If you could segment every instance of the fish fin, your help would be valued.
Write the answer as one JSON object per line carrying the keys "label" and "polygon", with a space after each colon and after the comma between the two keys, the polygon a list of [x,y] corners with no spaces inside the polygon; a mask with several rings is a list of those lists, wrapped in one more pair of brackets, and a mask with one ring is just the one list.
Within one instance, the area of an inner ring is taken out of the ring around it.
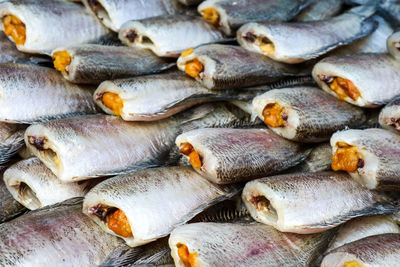
{"label": "fish fin", "polygon": [[24,134],[25,130],[19,130],[6,139],[0,146],[0,164],[4,164],[9,161],[10,158],[15,155],[18,151],[24,144]]}
{"label": "fish fin", "polygon": [[139,170],[149,168],[159,167],[163,165],[155,160],[152,162],[146,162],[142,164],[136,165],[123,170],[119,170],[112,172],[105,173],[101,173],[94,175],[90,176],[86,176],[85,178],[94,179],[92,178],[108,177],[112,176],[121,175],[133,172]]}

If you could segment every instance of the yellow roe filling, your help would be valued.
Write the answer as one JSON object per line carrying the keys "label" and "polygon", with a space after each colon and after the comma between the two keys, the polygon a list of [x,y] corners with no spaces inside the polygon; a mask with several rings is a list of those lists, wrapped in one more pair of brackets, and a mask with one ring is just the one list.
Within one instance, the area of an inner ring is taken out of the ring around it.
{"label": "yellow roe filling", "polygon": [[196,58],[191,61],[187,63],[186,62],[185,69],[185,73],[192,77],[192,78],[196,78],[199,74],[204,68],[203,64],[197,59]]}
{"label": "yellow roe filling", "polygon": [[344,100],[348,97],[355,101],[360,97],[360,93],[356,86],[349,80],[344,78],[336,77],[330,85],[330,89],[335,92],[340,99]]}
{"label": "yellow roe filling", "polygon": [[280,127],[284,126],[286,122],[284,118],[285,109],[277,103],[269,103],[264,109],[262,115],[263,115],[265,124],[266,124],[271,127]]}
{"label": "yellow roe filling", "polygon": [[338,171],[341,170],[349,172],[355,172],[358,168],[360,157],[356,147],[349,145],[345,143],[340,142],[337,144],[338,148],[332,158],[332,162],[331,166],[334,171]]}
{"label": "yellow roe filling", "polygon": [[219,23],[219,13],[213,8],[207,8],[203,10],[202,9],[203,14],[203,18],[209,21],[211,24],[216,25]]}
{"label": "yellow roe filling", "polygon": [[189,161],[194,168],[201,168],[202,164],[199,153],[195,150],[194,150],[193,146],[189,143],[182,143],[179,148],[181,153],[189,157]]}
{"label": "yellow roe filling", "polygon": [[108,228],[114,232],[116,234],[126,238],[132,236],[132,233],[131,228],[127,219],[127,218],[122,210],[119,209],[114,212],[108,217]]}
{"label": "yellow roe filling", "polygon": [[20,19],[13,15],[6,15],[3,19],[3,25],[5,34],[12,37],[14,41],[17,45],[22,45],[25,43],[26,39],[26,27],[25,25]]}
{"label": "yellow roe filling", "polygon": [[71,57],[67,51],[58,51],[54,53],[52,57],[54,66],[56,70],[61,71],[66,71],[66,67],[71,63]]}
{"label": "yellow roe filling", "polygon": [[196,261],[197,263],[198,254],[197,252],[193,253],[190,253],[188,248],[186,245],[179,243],[177,245],[178,251],[178,255],[180,259],[181,259],[185,266],[186,267],[196,267],[197,265]]}
{"label": "yellow roe filling", "polygon": [[118,116],[121,114],[123,106],[123,101],[119,96],[119,95],[114,93],[108,92],[107,92],[103,94],[102,99],[103,104],[107,107],[112,110],[114,114]]}

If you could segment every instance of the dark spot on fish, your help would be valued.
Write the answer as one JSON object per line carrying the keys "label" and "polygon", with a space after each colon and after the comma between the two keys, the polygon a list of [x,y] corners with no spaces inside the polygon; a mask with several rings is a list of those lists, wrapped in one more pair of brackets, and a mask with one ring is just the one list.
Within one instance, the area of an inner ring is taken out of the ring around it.
{"label": "dark spot on fish", "polygon": [[254,256],[260,254],[261,250],[260,252],[260,249],[252,249],[250,253],[251,256]]}
{"label": "dark spot on fish", "polygon": [[105,93],[106,92],[100,92],[102,93],[98,93],[96,96],[96,100],[102,100],[103,96]]}
{"label": "dark spot on fish", "polygon": [[284,113],[282,115],[282,119],[285,121],[289,120],[288,119],[288,114]]}
{"label": "dark spot on fish", "polygon": [[255,42],[255,41],[257,37],[256,35],[250,32],[247,32],[243,38],[244,39],[247,41],[252,43]]}
{"label": "dark spot on fish", "polygon": [[108,207],[101,204],[99,204],[90,208],[89,209],[89,213],[94,215],[100,219],[101,221],[106,222],[107,216],[117,210],[117,208],[112,207]]}
{"label": "dark spot on fish", "polygon": [[318,76],[318,77],[321,81],[325,82],[328,86],[330,86],[334,79],[334,77],[333,76],[319,75]]}
{"label": "dark spot on fish", "polygon": [[138,35],[137,35],[135,31],[131,30],[129,31],[125,34],[125,36],[129,41],[133,43],[133,41],[134,43],[136,39]]}
{"label": "dark spot on fish", "polygon": [[256,209],[260,210],[264,208],[269,209],[270,203],[270,202],[266,197],[262,196],[253,196],[250,200],[250,202],[254,205]]}
{"label": "dark spot on fish", "polygon": [[87,1],[89,6],[91,7],[92,11],[96,13],[99,7],[98,1],[96,0],[89,0]]}
{"label": "dark spot on fish", "polygon": [[363,168],[365,165],[365,163],[363,159],[359,159],[357,164],[357,168]]}
{"label": "dark spot on fish", "polygon": [[45,150],[44,146],[47,139],[44,137],[28,136],[28,142],[37,149],[41,151],[43,151]]}

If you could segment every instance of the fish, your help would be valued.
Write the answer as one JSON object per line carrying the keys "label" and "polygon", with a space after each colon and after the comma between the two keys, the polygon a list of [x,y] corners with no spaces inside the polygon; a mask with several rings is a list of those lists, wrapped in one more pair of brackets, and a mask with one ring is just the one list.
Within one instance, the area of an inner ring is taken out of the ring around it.
{"label": "fish", "polygon": [[[168,16],[163,16],[139,20],[130,21],[122,25],[119,34],[119,38],[125,45],[138,48],[149,49],[155,53],[158,57],[170,57],[177,58],[184,50],[204,44],[220,42],[227,40],[221,32],[217,30],[214,26],[208,23],[200,17],[183,15],[172,15]],[[173,38],[180,41],[170,41]]]}
{"label": "fish", "polygon": [[158,73],[171,68],[174,64],[161,59],[146,49],[129,48],[122,46],[112,46],[92,44],[85,44],[77,46],[58,48],[52,52],[52,56],[55,68],[62,73],[64,78],[73,83],[86,84],[93,84],[97,85],[106,80],[111,80],[149,74]]}
{"label": "fish", "polygon": [[171,164],[179,158],[180,154],[176,150],[176,157],[173,152],[175,138],[182,132],[191,129],[206,127],[242,127],[258,125],[258,122],[247,121],[248,114],[222,103],[217,105],[212,104],[199,106],[170,118],[154,122],[127,122],[115,116],[103,115],[90,115],[51,121],[32,125],[25,131],[25,144],[62,182],[71,182],[126,173],[139,168]]}
{"label": "fish", "polygon": [[278,136],[266,129],[240,129],[218,128],[216,129],[206,128],[189,131],[182,134],[177,137],[175,142],[180,151],[188,160],[196,171],[212,182],[218,184],[229,184],[246,181],[267,176],[278,173],[302,162],[307,156],[310,151],[306,147],[301,144],[292,142]]}
{"label": "fish", "polygon": [[129,246],[134,247],[146,244],[168,235],[174,228],[185,223],[206,208],[225,199],[229,198],[240,191],[241,187],[237,185],[216,185],[210,182],[189,167],[162,167],[141,170],[120,176],[113,177],[97,185],[85,196],[83,204],[83,212],[93,220],[106,232],[122,238]]}
{"label": "fish", "polygon": [[325,256],[321,264],[321,267],[330,267],[353,266],[396,266],[400,261],[400,253],[399,249],[400,241],[400,234],[393,233],[384,234],[371,236],[349,243],[330,252]]}
{"label": "fish", "polygon": [[236,1],[224,0],[206,0],[199,5],[197,9],[202,16],[212,24],[216,26],[227,35],[230,36],[234,35],[237,29],[243,24],[254,21],[288,21],[295,17],[300,12],[312,4],[312,0],[249,0],[240,0]]}
{"label": "fish", "polygon": [[6,163],[15,155],[17,154],[20,149],[24,146],[24,133],[26,126],[23,125],[0,122],[0,168]]}
{"label": "fish", "polygon": [[379,115],[379,123],[381,127],[392,131],[397,133],[400,134],[400,98],[396,99],[385,106],[381,111]]}
{"label": "fish", "polygon": [[[365,54],[342,56],[331,56],[323,59],[316,64],[313,69],[312,74],[315,80],[322,89],[338,98],[354,105],[362,107],[375,108],[385,104],[395,97],[400,95],[400,62],[395,59],[388,54],[374,54],[369,53]],[[371,79],[368,77],[380,77],[380,79]]]}
{"label": "fish", "polygon": [[366,237],[371,236],[389,233],[400,233],[400,228],[394,220],[391,215],[379,215],[375,216],[368,216],[356,218],[349,221],[344,224],[340,229],[337,234],[334,238],[329,246],[328,252],[332,250],[354,241],[359,240]]}
{"label": "fish", "polygon": [[147,18],[168,15],[172,15],[184,13],[195,13],[189,9],[175,0],[148,0],[144,1],[128,0],[82,0],[83,3],[91,13],[95,16],[107,27],[113,31],[118,32],[124,23],[131,20],[139,20]]}
{"label": "fish", "polygon": [[108,30],[92,16],[88,13],[84,7],[78,4],[60,0],[49,1],[45,0],[15,0],[0,3],[0,16],[2,22],[0,27],[5,33],[15,44],[18,50],[25,52],[32,53],[45,54],[49,55],[51,51],[61,46],[68,46],[91,42],[95,41],[108,33]]}
{"label": "fish", "polygon": [[265,89],[263,88],[258,88],[239,91],[235,90],[210,90],[204,87],[193,79],[182,74],[170,73],[172,74],[159,74],[106,81],[102,82],[94,93],[94,100],[99,107],[107,114],[121,116],[122,119],[128,121],[153,121],[167,118],[191,107],[203,103],[217,101],[239,100],[243,101],[250,100],[256,95]]}
{"label": "fish", "polygon": [[[79,115],[97,113],[97,109],[92,97],[93,90],[90,88],[72,84],[64,80],[60,74],[54,69],[29,64],[11,63],[2,63],[0,66],[0,86],[2,89],[0,103],[2,107],[0,111],[0,121],[11,123],[17,123],[30,124],[41,121],[49,120],[57,118],[74,116]],[[16,111],[15,107],[19,107]]]}
{"label": "fish", "polygon": [[372,129],[359,130],[351,129],[335,133],[332,137],[330,141],[333,153],[332,164],[333,171],[345,171],[349,173],[354,180],[369,189],[382,190],[400,190],[400,165],[397,163],[400,155],[400,136],[387,130],[370,128]]}
{"label": "fish", "polygon": [[253,219],[257,221],[275,227],[278,231],[305,234],[322,232],[335,227],[353,218],[370,215],[390,214],[398,209],[398,204],[395,196],[376,191],[371,191],[363,187],[353,180],[347,173],[337,172],[319,172],[317,173],[297,173],[266,177],[248,182],[243,189],[242,198]]}
{"label": "fish", "polygon": [[34,210],[61,202],[74,197],[83,197],[88,192],[90,188],[94,186],[93,182],[69,183],[62,183],[37,157],[32,157],[18,162],[8,167],[3,174],[3,178],[8,190],[16,200],[30,210]]}
{"label": "fish", "polygon": [[0,32],[0,52],[1,50],[0,59],[0,63],[13,62],[15,62],[29,59],[29,55],[21,52],[17,50],[15,46],[8,38],[4,33],[5,32]]}
{"label": "fish", "polygon": [[307,71],[301,69],[297,66],[288,65],[274,61],[265,56],[261,56],[257,53],[248,51],[241,47],[231,45],[211,44],[202,46],[182,52],[181,56],[177,60],[178,69],[200,82],[203,86],[209,89],[231,89],[247,87],[266,84],[271,82],[275,82],[287,76],[295,77],[302,76],[307,76]]}
{"label": "fish", "polygon": [[305,22],[310,21],[315,21],[324,20],[332,17],[338,14],[343,8],[343,0],[318,0],[313,2],[310,6],[302,11],[295,17],[295,21],[301,21]]}
{"label": "fish", "polygon": [[179,0],[179,2],[187,6],[191,6],[200,4],[200,3],[204,1],[202,0]]}
{"label": "fish", "polygon": [[[8,190],[3,180],[4,179],[0,179],[0,224],[13,219],[14,218],[20,215],[26,211],[26,208],[14,199]],[[1,173],[3,176],[3,171]]]}
{"label": "fish", "polygon": [[22,133],[23,146],[22,147],[19,151],[18,149],[18,156],[23,159],[27,159],[35,156],[33,154],[25,145],[25,141],[24,143],[23,136],[24,134]]}
{"label": "fish", "polygon": [[397,31],[387,38],[387,47],[388,51],[394,58],[399,59],[400,59],[400,31]]}
{"label": "fish", "polygon": [[74,198],[64,202],[33,211],[17,218],[12,221],[0,224],[0,266],[33,266],[47,265],[58,266],[97,266],[116,248],[122,243],[117,237],[103,233],[100,227],[81,212],[82,202],[82,198]]}
{"label": "fish", "polygon": [[171,254],[175,262],[175,266],[181,267],[188,266],[192,267],[197,266],[213,266],[217,267],[230,266],[312,266],[319,254],[323,252],[335,231],[328,231],[321,233],[310,235],[302,235],[290,233],[281,233],[270,226],[257,223],[195,223],[186,225],[176,228],[171,234],[169,240],[169,245],[171,249]]}
{"label": "fish", "polygon": [[372,2],[367,4],[373,4],[377,5],[379,10],[383,15],[383,16],[389,20],[391,24],[398,28],[400,25],[400,18],[399,20],[400,12],[400,4],[398,0],[388,0],[374,1],[370,0]]}
{"label": "fish", "polygon": [[372,33],[378,26],[375,20],[370,18],[375,12],[375,8],[360,6],[362,7],[356,7],[338,16],[326,20],[309,22],[256,22],[245,24],[237,31],[237,39],[240,45],[247,50],[265,55],[276,61],[292,64],[304,62],[319,57],[336,48],[353,42]]}
{"label": "fish", "polygon": [[315,87],[305,86],[303,87],[292,87],[272,90],[258,96],[253,99],[253,109],[269,128],[275,133],[289,140],[301,142],[317,142],[328,141],[333,133],[346,127],[360,127],[367,119],[363,110],[338,99]]}
{"label": "fish", "polygon": [[331,171],[332,155],[332,149],[329,142],[325,143],[317,144],[311,151],[307,158],[302,162],[295,166],[289,169],[288,168],[288,172],[297,173],[295,172],[304,173],[313,173],[327,171]]}

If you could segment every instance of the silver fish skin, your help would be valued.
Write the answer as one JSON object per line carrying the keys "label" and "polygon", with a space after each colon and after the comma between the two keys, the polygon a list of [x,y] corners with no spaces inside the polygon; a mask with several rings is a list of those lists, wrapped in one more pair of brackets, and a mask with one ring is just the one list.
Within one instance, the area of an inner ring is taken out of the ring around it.
{"label": "silver fish skin", "polygon": [[335,154],[343,143],[355,147],[359,158],[356,171],[349,173],[354,180],[366,187],[370,189],[385,190],[400,190],[400,165],[397,163],[400,156],[400,136],[384,129],[367,129],[365,130],[347,130],[335,133],[332,137],[330,142],[332,147],[333,154]]}
{"label": "silver fish skin", "polygon": [[[198,106],[178,116],[155,122],[127,122],[115,116],[99,115],[90,115],[67,119],[56,120],[33,125],[25,131],[25,144],[62,182],[70,182],[125,173],[134,169],[163,164],[167,161],[169,154],[173,151],[175,138],[183,131],[205,127],[241,127],[254,123],[244,120],[247,115],[237,114],[233,111],[228,110],[225,105],[209,105]],[[179,157],[178,150],[175,156]]]}
{"label": "silver fish skin", "polygon": [[[346,79],[352,82],[359,92],[360,96],[354,96],[354,99],[347,95],[342,97],[344,101],[362,107],[377,107],[387,103],[392,99],[400,95],[400,62],[395,59],[388,54],[368,54],[351,55],[347,56],[334,56],[328,57],[322,60],[315,65],[312,74],[315,80],[323,90],[333,95],[338,97],[336,93],[329,88],[333,78],[338,77]],[[368,77],[380,77],[380,79],[371,79]]]}
{"label": "silver fish skin", "polygon": [[287,170],[294,173],[299,172],[309,173],[309,172],[313,173],[318,172],[329,171],[331,170],[332,156],[332,149],[329,143],[322,143],[317,145],[313,148],[308,156],[304,161],[292,168]]}
{"label": "silver fish skin", "polygon": [[[237,40],[241,46],[250,51],[259,53],[269,57],[276,61],[292,64],[299,63],[318,57],[340,46],[345,45],[370,34],[376,29],[377,23],[371,17],[375,12],[374,8],[361,6],[352,9],[347,12],[333,18],[321,21],[309,22],[256,22],[243,25],[237,32]],[[262,48],[268,46],[268,49]]]}
{"label": "silver fish skin", "polygon": [[381,127],[392,131],[397,133],[400,134],[400,99],[396,99],[385,106],[381,111],[379,115],[379,123]]}
{"label": "silver fish skin", "polygon": [[121,241],[114,236],[102,233],[102,229],[81,212],[82,200],[78,198],[69,200],[59,204],[34,211],[19,217],[11,222],[4,223],[0,225],[0,266],[41,266],[45,265],[54,266],[97,266],[116,248],[121,245]]}
{"label": "silver fish skin", "polygon": [[355,263],[361,266],[375,267],[382,266],[397,266],[400,261],[400,234],[390,233],[371,236],[349,243],[330,252],[325,256],[321,264],[321,267],[340,267],[345,265],[345,263]]}
{"label": "silver fish skin", "polygon": [[[64,80],[58,72],[52,69],[29,64],[9,63],[4,63],[0,65],[0,84],[2,97],[0,101],[2,108],[0,112],[0,121],[15,123],[25,123],[30,124],[35,122],[58,118],[84,114],[97,113],[96,106],[92,98],[93,91],[88,88],[81,86],[72,84]],[[17,113],[14,107],[19,107]]]}
{"label": "silver fish skin", "polygon": [[153,121],[163,119],[201,103],[223,100],[251,100],[260,90],[245,90],[241,91],[233,90],[210,90],[204,87],[193,79],[182,74],[174,74],[163,74],[153,75],[108,81],[102,82],[94,93],[94,101],[105,113],[115,115],[114,111],[104,104],[103,97],[105,93],[112,93],[118,95],[124,105],[118,113],[125,121]]}
{"label": "silver fish skin", "polygon": [[[177,137],[175,143],[183,152],[183,148],[188,145],[198,154],[201,166],[192,164],[194,169],[213,183],[222,184],[228,184],[246,181],[267,176],[282,171],[300,163],[307,157],[309,150],[301,144],[292,142],[278,136],[266,129],[232,129],[224,128],[212,129],[198,129],[183,133]],[[189,153],[182,152],[191,163]]]}
{"label": "silver fish skin", "polygon": [[4,179],[0,179],[0,224],[6,221],[8,221],[20,215],[21,214],[26,211],[26,208],[14,199],[8,190],[3,180]]}
{"label": "silver fish skin", "polygon": [[310,21],[315,21],[324,20],[332,17],[336,15],[342,10],[343,4],[343,0],[315,0],[312,5],[302,11],[295,17],[295,21],[301,21],[305,22]]}
{"label": "silver fish skin", "polygon": [[0,122],[0,166],[8,162],[13,156],[17,154],[20,149],[24,146],[24,132],[26,128],[24,125],[12,124]]}
{"label": "silver fish skin", "polygon": [[243,190],[242,198],[253,219],[262,223],[270,225],[282,232],[290,232],[302,234],[318,233],[335,227],[355,217],[393,213],[396,209],[396,203],[391,203],[393,199],[383,193],[368,190],[357,183],[347,173],[329,172],[321,172],[319,173],[298,173],[267,177],[248,182]]}
{"label": "silver fish skin", "polygon": [[175,0],[148,0],[144,1],[130,0],[82,0],[85,6],[107,27],[116,32],[120,30],[122,25],[126,22],[132,20],[139,20],[152,17],[160,16],[171,15],[189,12],[188,8],[181,4]]}
{"label": "silver fish skin", "polygon": [[392,24],[396,27],[398,28],[400,25],[400,18],[399,20],[400,12],[400,3],[396,0],[384,0],[376,2],[371,0],[371,3],[376,4],[378,4],[379,10],[390,22]]}
{"label": "silver fish skin", "polygon": [[[59,0],[52,1],[42,0],[18,0],[14,1],[9,1],[0,3],[0,18],[10,14],[14,15],[22,21],[26,28],[26,41],[22,44],[17,45],[18,50],[25,52],[32,53],[48,54],[57,47],[74,45],[91,42],[96,40],[107,34],[108,30],[92,16],[80,5]],[[2,22],[0,27],[4,30]],[[12,40],[14,38],[8,37]]]}
{"label": "silver fish skin", "polygon": [[[315,142],[328,141],[333,133],[348,127],[360,127],[366,120],[365,112],[361,109],[337,99],[315,87],[293,87],[289,88],[275,89],[258,96],[253,99],[253,108],[258,115],[260,119],[264,120],[265,122],[273,132],[287,139],[300,142]],[[271,105],[277,104],[284,109],[278,116],[278,120],[282,116],[283,125],[269,123],[270,113],[264,111]]]}
{"label": "silver fish skin", "polygon": [[182,55],[178,58],[177,65],[181,71],[185,71],[187,65],[197,59],[203,66],[203,70],[194,78],[208,89],[230,89],[248,87],[258,85],[266,84],[270,82],[274,82],[286,76],[304,76],[308,73],[301,73],[297,66],[286,65],[272,60],[265,56],[261,56],[257,53],[248,51],[241,47],[229,45],[212,44],[202,46],[195,48],[193,52],[187,55]]}
{"label": "silver fish skin", "polygon": [[[145,19],[142,20],[130,21],[122,25],[119,34],[119,38],[125,45],[133,47],[148,49],[152,50],[157,56],[164,57],[172,57],[177,58],[184,50],[204,44],[209,43],[214,43],[226,40],[222,33],[213,26],[199,17],[183,15],[171,15]],[[171,41],[172,36],[176,41]]]}
{"label": "silver fish skin", "polygon": [[0,59],[0,63],[13,62],[15,62],[29,59],[29,55],[21,52],[16,49],[15,45],[12,43],[4,33],[5,32],[0,32],[0,52],[1,50]]}
{"label": "silver fish skin", "polygon": [[59,53],[64,51],[68,53],[71,59],[70,64],[65,67],[65,69],[60,71],[65,79],[73,83],[86,84],[98,84],[106,80],[130,77],[158,73],[172,67],[173,65],[156,56],[150,51],[144,49],[130,48],[122,46],[111,46],[91,44],[86,44],[77,46],[58,48],[52,52],[53,57]]}
{"label": "silver fish skin", "polygon": [[298,13],[312,4],[312,0],[296,0],[292,1],[288,0],[240,0],[236,1],[224,0],[207,0],[198,5],[198,12],[206,18],[204,14],[206,10],[212,9],[217,13],[218,17],[217,21],[214,24],[228,36],[233,36],[239,27],[246,23],[256,21],[288,21],[295,17]]}
{"label": "silver fish skin", "polygon": [[219,267],[226,266],[244,267],[245,266],[288,266],[292,267],[297,266],[311,266],[319,254],[323,252],[332,236],[332,231],[311,235],[301,235],[289,233],[283,233],[276,230],[270,226],[257,223],[248,223],[244,224],[234,223],[194,223],[179,227],[172,232],[168,242],[171,249],[171,254],[175,262],[175,266],[182,267],[186,266],[178,254],[178,246],[187,246],[189,253],[193,253],[196,265],[200,267],[211,266]]}
{"label": "silver fish skin", "polygon": [[371,236],[389,233],[400,233],[400,229],[396,222],[393,219],[391,215],[379,215],[377,216],[368,216],[356,218],[349,221],[344,224],[339,230],[337,234],[332,241],[329,247],[328,252],[332,250],[354,241],[359,240],[366,237]]}
{"label": "silver fish skin", "polygon": [[91,187],[90,182],[76,183],[63,183],[37,158],[33,157],[28,159],[20,161],[8,167],[4,173],[3,178],[8,190],[16,200],[29,209],[33,210],[58,203],[74,197],[83,197]]}
{"label": "silver fish skin", "polygon": [[[213,184],[208,181],[189,167],[163,167],[142,170],[111,178],[94,187],[85,197],[83,205],[83,212],[100,225],[105,232],[121,237],[129,246],[134,247],[146,244],[169,234],[174,228],[185,223],[209,206],[224,199],[229,198],[241,190],[240,186],[221,186]],[[120,236],[107,226],[110,213],[114,208],[120,210],[125,214],[133,235],[128,237]]]}
{"label": "silver fish skin", "polygon": [[395,31],[387,40],[387,47],[388,51],[391,55],[397,59],[400,59],[400,31]]}

